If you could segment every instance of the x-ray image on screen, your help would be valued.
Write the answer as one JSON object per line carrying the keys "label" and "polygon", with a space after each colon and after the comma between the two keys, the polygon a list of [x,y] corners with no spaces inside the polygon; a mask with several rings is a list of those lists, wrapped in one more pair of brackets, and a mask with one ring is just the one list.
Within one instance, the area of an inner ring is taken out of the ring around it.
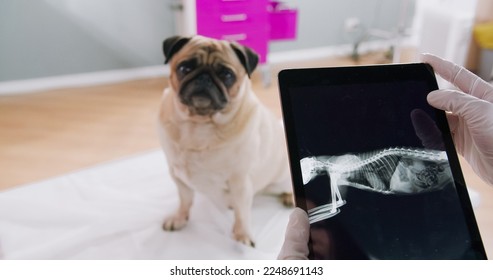
{"label": "x-ray image on screen", "polygon": [[308,188],[311,180],[318,176],[328,176],[330,181],[330,202],[316,207],[308,211],[310,222],[312,223],[329,218],[339,213],[340,209],[346,202],[342,197],[339,188],[344,187],[353,187],[363,190],[375,192],[387,195],[411,195],[440,190],[452,181],[452,175],[445,151],[419,149],[389,148],[381,150],[354,155],[350,154],[337,156],[304,157],[300,162],[303,184]]}

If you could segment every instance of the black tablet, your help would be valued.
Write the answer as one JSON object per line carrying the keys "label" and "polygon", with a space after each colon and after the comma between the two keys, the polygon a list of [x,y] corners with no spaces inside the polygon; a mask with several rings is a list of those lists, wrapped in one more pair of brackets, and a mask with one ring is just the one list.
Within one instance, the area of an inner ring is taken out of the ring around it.
{"label": "black tablet", "polygon": [[429,92],[438,88],[432,67],[424,63],[384,65],[284,70],[279,73],[279,85],[296,205],[308,212],[310,223],[310,259],[487,259],[481,239],[444,112],[431,107],[425,98]]}

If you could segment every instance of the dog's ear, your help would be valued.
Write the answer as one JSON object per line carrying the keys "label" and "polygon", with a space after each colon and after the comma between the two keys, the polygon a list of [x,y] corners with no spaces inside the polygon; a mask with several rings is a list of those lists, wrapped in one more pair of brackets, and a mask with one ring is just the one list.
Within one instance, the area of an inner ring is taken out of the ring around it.
{"label": "dog's ear", "polygon": [[249,77],[252,74],[256,67],[259,61],[259,56],[251,49],[233,42],[232,44],[231,42],[232,49],[233,49],[240,60],[246,71]]}
{"label": "dog's ear", "polygon": [[173,36],[164,40],[163,45],[163,50],[165,58],[165,64],[169,62],[173,55],[179,51],[182,47],[189,42],[191,38],[187,37],[179,36]]}

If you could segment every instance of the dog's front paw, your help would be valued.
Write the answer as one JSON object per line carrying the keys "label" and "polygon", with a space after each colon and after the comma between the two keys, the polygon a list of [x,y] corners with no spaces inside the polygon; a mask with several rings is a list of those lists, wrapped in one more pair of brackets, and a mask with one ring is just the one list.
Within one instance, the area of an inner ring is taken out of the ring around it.
{"label": "dog's front paw", "polygon": [[166,219],[163,225],[163,229],[167,231],[173,231],[182,229],[187,224],[188,220],[188,216],[185,216],[177,214]]}
{"label": "dog's front paw", "polygon": [[292,193],[283,193],[280,195],[280,199],[283,205],[287,207],[293,207],[294,205],[294,198]]}
{"label": "dog's front paw", "polygon": [[239,242],[244,244],[253,248],[255,247],[255,244],[247,234],[235,233],[233,233],[234,237],[235,240]]}

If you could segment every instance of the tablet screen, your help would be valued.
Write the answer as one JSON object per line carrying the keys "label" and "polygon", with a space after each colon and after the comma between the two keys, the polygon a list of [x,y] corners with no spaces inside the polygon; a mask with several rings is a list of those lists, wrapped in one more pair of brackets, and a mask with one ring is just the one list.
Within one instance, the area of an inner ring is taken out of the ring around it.
{"label": "tablet screen", "polygon": [[437,87],[432,69],[426,64],[401,64],[395,65],[283,70],[279,75],[282,106],[289,151],[296,205],[308,211],[311,227],[310,257],[317,259],[482,259],[486,258],[444,113],[427,104],[426,95]]}

